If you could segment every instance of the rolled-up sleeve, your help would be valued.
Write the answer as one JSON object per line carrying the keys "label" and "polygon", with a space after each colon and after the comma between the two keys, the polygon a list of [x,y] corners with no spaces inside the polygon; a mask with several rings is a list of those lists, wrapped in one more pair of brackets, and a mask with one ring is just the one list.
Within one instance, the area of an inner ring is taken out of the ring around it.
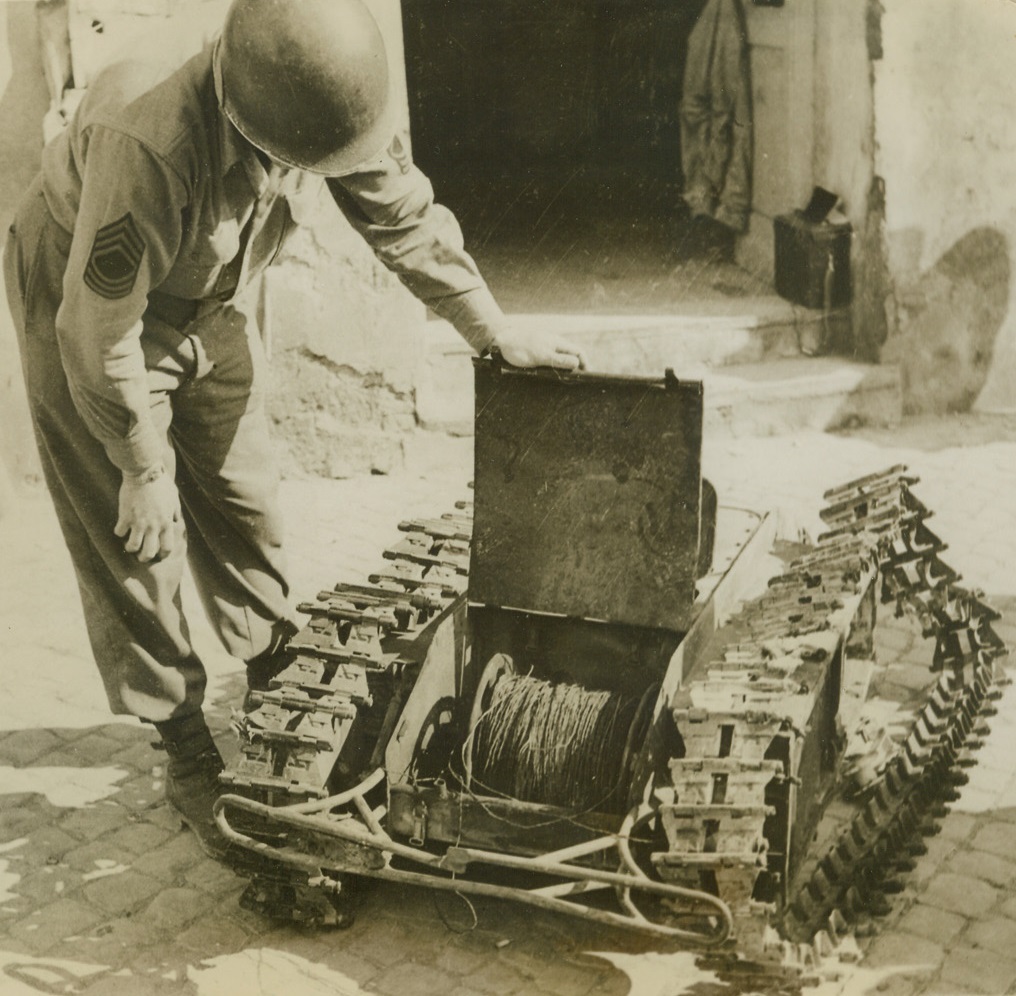
{"label": "rolled-up sleeve", "polygon": [[381,262],[396,275],[417,298],[453,325],[475,351],[482,353],[492,345],[506,320],[471,256],[465,250],[461,228],[450,210],[435,202],[432,185],[425,175],[401,151],[402,145],[397,138],[397,145],[354,173],[326,181],[332,196],[355,229],[363,236]]}
{"label": "rolled-up sleeve", "polygon": [[112,462],[125,474],[142,474],[162,461],[163,442],[151,418],[147,377],[140,340],[148,292],[165,278],[180,247],[185,184],[169,166],[132,137],[98,125],[90,132],[80,200],[64,282],[64,294],[56,322],[61,357],[75,405],[92,434],[103,444]]}

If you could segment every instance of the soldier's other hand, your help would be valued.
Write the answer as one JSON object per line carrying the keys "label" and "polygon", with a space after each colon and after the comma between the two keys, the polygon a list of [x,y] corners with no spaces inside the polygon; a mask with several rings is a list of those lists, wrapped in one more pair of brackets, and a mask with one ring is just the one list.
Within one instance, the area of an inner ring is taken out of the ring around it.
{"label": "soldier's other hand", "polygon": [[546,366],[567,370],[583,369],[586,365],[584,355],[579,348],[562,337],[542,331],[525,329],[513,326],[498,335],[493,347],[499,350],[506,363],[520,367]]}
{"label": "soldier's other hand", "polygon": [[160,559],[171,553],[178,539],[180,514],[180,503],[177,488],[171,476],[164,471],[153,478],[148,477],[140,479],[124,475],[119,494],[119,513],[114,532],[117,537],[126,538],[124,549],[126,553],[136,555],[140,562],[145,563]]}

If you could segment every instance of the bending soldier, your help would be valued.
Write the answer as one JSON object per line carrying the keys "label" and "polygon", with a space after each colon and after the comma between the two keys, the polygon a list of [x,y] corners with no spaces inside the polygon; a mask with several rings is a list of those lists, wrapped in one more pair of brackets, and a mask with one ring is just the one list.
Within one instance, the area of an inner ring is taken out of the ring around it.
{"label": "bending soldier", "polygon": [[575,368],[582,360],[568,345],[521,333],[507,323],[463,245],[458,224],[434,199],[429,182],[405,155],[395,135],[385,52],[378,26],[359,0],[234,0],[217,44],[175,68],[125,61],[109,68],[92,83],[69,128],[44,149],[41,171],[21,204],[6,247],[5,273],[43,469],[78,579],[90,641],[112,710],[154,723],[168,751],[167,796],[210,853],[221,854],[224,844],[210,819],[222,762],[201,713],[206,674],[192,647],[180,600],[181,574],[188,559],[205,608],[227,651],[248,663],[250,684],[262,684],[273,671],[275,656],[295,629],[283,558],[282,533],[264,404],[265,359],[254,315],[243,293],[276,255],[294,226],[290,201],[306,173],[322,176],[336,204],[379,257],[413,293],[456,327],[478,353],[498,346],[508,363]]}

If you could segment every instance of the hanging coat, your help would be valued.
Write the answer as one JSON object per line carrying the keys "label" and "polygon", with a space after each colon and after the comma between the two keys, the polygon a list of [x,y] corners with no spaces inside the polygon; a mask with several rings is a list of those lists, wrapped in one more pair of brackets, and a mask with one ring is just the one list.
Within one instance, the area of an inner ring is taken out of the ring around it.
{"label": "hanging coat", "polygon": [[751,206],[752,130],[751,85],[745,16],[740,0],[709,0],[690,34],[680,111],[682,162],[684,177],[684,198],[693,215],[707,215],[738,232],[746,231]]}

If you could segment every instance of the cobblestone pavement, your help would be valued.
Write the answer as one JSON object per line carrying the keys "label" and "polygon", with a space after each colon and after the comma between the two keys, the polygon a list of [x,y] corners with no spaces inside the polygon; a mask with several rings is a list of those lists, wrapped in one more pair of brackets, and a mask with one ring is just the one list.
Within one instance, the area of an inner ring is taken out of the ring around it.
{"label": "cobblestone pavement", "polygon": [[[141,726],[109,716],[89,658],[75,584],[45,495],[30,492],[0,523],[0,651],[4,660],[0,723],[0,995],[48,993],[127,994],[376,994],[380,996],[454,996],[518,994],[671,996],[744,992],[760,982],[732,984],[685,954],[619,933],[494,902],[474,902],[475,914],[458,898],[384,886],[363,890],[356,922],[349,930],[326,934],[266,922],[237,908],[242,882],[205,857],[162,801],[161,760]],[[903,461],[922,479],[916,491],[936,513],[934,528],[951,545],[945,559],[1011,615],[999,631],[1016,645],[1016,432],[999,419],[911,423],[898,432],[705,441],[705,468],[725,504],[755,508],[781,505],[812,516],[829,485]],[[876,937],[865,940],[866,956],[859,970],[837,984],[842,991],[908,994],[1016,992],[1016,696],[1006,693],[978,766]],[[421,437],[407,468],[395,475],[343,482],[289,481],[285,486],[295,593],[302,598],[340,579],[354,580],[375,566],[400,517],[443,511],[466,492],[471,455],[470,441]],[[238,666],[218,649],[195,611],[196,640],[210,670],[210,719],[225,753],[235,750],[227,723],[244,685]],[[882,679],[884,694],[905,701],[915,668],[924,669],[930,653],[900,628],[890,632]]]}

